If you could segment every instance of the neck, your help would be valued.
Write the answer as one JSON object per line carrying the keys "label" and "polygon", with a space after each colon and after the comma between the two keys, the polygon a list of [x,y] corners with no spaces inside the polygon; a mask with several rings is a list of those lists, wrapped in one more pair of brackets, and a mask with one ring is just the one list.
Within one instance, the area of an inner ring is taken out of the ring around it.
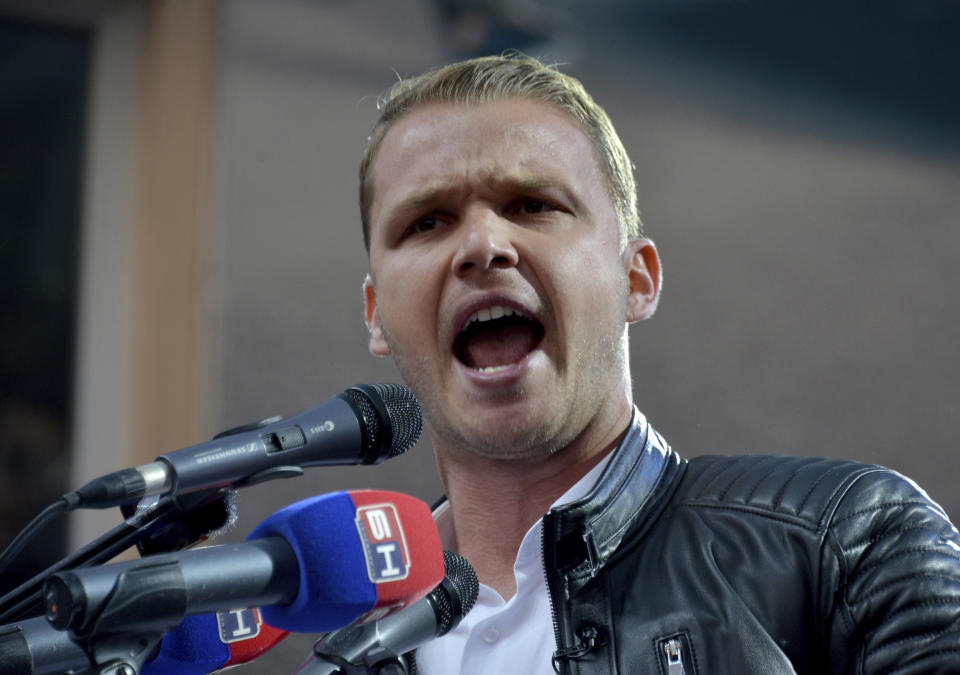
{"label": "neck", "polygon": [[532,525],[546,514],[550,506],[615,448],[622,437],[630,418],[629,409],[625,418],[601,440],[593,437],[592,442],[575,442],[557,452],[545,457],[522,459],[494,459],[440,446],[434,441],[441,478],[450,503],[450,509],[456,542],[448,542],[474,566],[481,582],[497,590],[505,600],[516,594],[516,583],[513,568],[522,539]]}

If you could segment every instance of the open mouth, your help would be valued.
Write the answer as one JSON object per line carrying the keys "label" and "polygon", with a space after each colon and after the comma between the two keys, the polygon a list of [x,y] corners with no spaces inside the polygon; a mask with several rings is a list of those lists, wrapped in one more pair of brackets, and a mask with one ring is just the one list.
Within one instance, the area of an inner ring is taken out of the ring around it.
{"label": "open mouth", "polygon": [[496,305],[478,311],[469,318],[455,339],[453,349],[455,355],[466,367],[483,372],[494,372],[508,368],[521,360],[538,346],[544,335],[544,329],[541,323],[529,317],[521,311],[511,307]]}

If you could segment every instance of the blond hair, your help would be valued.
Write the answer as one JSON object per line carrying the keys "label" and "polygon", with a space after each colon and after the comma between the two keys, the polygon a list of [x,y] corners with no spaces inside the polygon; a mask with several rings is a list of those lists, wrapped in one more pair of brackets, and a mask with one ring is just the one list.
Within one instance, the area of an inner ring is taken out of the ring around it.
{"label": "blond hair", "polygon": [[384,136],[398,119],[421,106],[438,103],[475,105],[512,98],[521,98],[551,104],[566,112],[578,123],[593,146],[608,196],[619,218],[621,249],[627,241],[642,236],[642,225],[638,210],[633,165],[607,114],[592,98],[579,80],[533,58],[521,55],[504,55],[477,58],[433,69],[419,76],[399,81],[379,100],[380,116],[370,135],[360,166],[360,207],[365,247],[369,250],[369,211],[373,197],[370,182],[370,170]]}

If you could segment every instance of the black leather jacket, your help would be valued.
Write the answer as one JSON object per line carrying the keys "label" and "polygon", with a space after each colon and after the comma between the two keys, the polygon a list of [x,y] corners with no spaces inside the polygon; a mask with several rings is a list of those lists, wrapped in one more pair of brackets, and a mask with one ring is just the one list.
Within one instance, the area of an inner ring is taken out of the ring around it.
{"label": "black leather jacket", "polygon": [[960,673],[960,536],[941,509],[910,481],[885,468],[840,460],[767,456],[707,457],[682,461],[636,410],[628,432],[591,494],[545,515],[543,544],[546,576],[554,610],[558,649],[554,661],[560,673],[689,675],[803,673]]}

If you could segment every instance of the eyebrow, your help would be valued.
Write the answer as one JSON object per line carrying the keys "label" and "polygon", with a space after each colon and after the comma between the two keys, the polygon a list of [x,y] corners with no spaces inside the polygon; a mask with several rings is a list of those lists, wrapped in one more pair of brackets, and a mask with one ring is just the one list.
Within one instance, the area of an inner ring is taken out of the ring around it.
{"label": "eyebrow", "polygon": [[[565,183],[553,179],[527,175],[492,176],[489,182],[498,188],[505,187],[517,192],[534,192],[555,191],[560,193],[575,206],[580,207],[581,201]],[[408,210],[418,210],[435,203],[445,195],[457,191],[461,187],[440,185],[433,187],[427,187],[416,191],[397,202],[390,210],[394,212],[404,212]]]}
{"label": "eyebrow", "polygon": [[452,188],[438,187],[429,187],[417,191],[404,198],[391,208],[392,211],[404,211],[412,209],[419,209],[436,202],[444,193],[449,193]]}
{"label": "eyebrow", "polygon": [[548,178],[529,176],[508,176],[501,179],[494,179],[497,181],[513,187],[519,191],[525,192],[557,191],[562,193],[569,198],[575,200],[575,198],[568,186],[562,182]]}

